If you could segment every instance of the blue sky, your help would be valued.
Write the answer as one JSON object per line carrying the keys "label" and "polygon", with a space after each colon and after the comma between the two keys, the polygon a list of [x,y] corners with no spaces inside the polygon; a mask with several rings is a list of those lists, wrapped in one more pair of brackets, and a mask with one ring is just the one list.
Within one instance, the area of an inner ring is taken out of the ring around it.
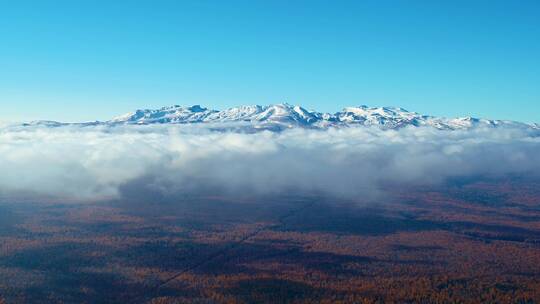
{"label": "blue sky", "polygon": [[63,121],[102,120],[138,108],[150,108],[173,104],[199,104],[219,109],[244,104],[264,104],[284,102],[299,104],[322,111],[335,112],[346,106],[365,104],[373,106],[399,106],[422,113],[445,116],[472,116],[540,122],[540,1],[458,1],[302,1],[298,0],[278,1],[134,1],[49,1],[0,1],[0,120],[50,119]]}

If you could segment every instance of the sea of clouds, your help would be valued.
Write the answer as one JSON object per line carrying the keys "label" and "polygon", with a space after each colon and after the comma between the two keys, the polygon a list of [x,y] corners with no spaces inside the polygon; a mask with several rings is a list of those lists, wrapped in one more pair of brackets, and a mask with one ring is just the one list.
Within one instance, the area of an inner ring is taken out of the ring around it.
{"label": "sea of clouds", "polygon": [[397,130],[382,130],[378,128],[359,127],[323,130],[312,130],[297,128],[279,132],[266,131],[251,133],[211,131],[208,127],[167,125],[147,126],[86,126],[0,128],[0,199],[54,199],[88,201],[117,199],[132,200],[156,200],[173,199],[186,194],[225,193],[233,195],[254,194],[268,195],[288,193],[316,193],[346,197],[373,197],[385,192],[388,184],[417,186],[442,183],[450,178],[473,176],[502,176],[513,174],[535,177],[540,175],[540,136],[536,130],[501,128],[443,131],[428,127],[410,127]]}

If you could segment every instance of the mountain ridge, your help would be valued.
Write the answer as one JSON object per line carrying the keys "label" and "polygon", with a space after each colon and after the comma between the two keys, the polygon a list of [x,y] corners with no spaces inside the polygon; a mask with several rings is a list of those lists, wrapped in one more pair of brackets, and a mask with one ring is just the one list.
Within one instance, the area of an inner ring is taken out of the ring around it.
{"label": "mountain ridge", "polygon": [[353,107],[346,107],[341,111],[334,113],[324,113],[306,109],[301,106],[284,103],[268,105],[246,105],[220,110],[211,109],[197,105],[187,106],[175,105],[163,107],[156,109],[140,109],[118,116],[106,121],[100,121],[81,123],[64,123],[52,121],[38,121],[22,124],[26,126],[38,125],[50,127],[56,127],[66,125],[107,125],[111,126],[124,125],[177,124],[221,124],[242,123],[257,129],[281,130],[296,127],[323,129],[331,127],[376,126],[386,129],[395,129],[410,126],[418,127],[427,126],[443,130],[467,129],[475,127],[492,127],[507,126],[523,128],[540,129],[540,125],[535,123],[531,124],[507,120],[493,120],[469,117],[453,118],[438,117],[411,112],[401,107],[371,107],[364,105]]}

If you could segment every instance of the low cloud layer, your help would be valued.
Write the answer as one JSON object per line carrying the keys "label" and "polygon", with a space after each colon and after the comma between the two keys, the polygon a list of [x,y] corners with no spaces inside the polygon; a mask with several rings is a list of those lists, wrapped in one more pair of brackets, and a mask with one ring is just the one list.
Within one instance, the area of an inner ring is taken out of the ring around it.
{"label": "low cloud layer", "polygon": [[477,129],[466,131],[442,131],[429,128],[407,128],[385,131],[375,128],[352,128],[321,130],[293,129],[279,133],[265,132],[250,134],[227,132],[213,132],[205,128],[185,126],[158,125],[153,126],[95,127],[80,127],[0,129],[0,197],[4,199],[33,199],[46,198],[85,201],[117,199],[132,200],[164,200],[186,195],[218,192],[230,194],[256,194],[269,195],[287,192],[312,193],[349,197],[373,197],[386,191],[385,184],[421,185],[441,183],[451,177],[520,175],[538,176],[540,171],[540,137],[529,130],[511,129]]}

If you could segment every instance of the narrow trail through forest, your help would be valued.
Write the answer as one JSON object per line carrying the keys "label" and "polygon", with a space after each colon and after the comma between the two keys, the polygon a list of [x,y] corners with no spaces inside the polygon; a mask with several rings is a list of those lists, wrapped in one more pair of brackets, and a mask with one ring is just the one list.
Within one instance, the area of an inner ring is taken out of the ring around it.
{"label": "narrow trail through forest", "polygon": [[[307,209],[313,206],[316,202],[307,202],[300,207],[293,209],[277,218],[276,223],[261,226],[248,233],[238,240],[233,242],[224,248],[217,251],[197,262],[175,273],[152,288],[155,299],[160,296],[161,290],[163,288],[183,275],[199,268],[221,257],[225,256],[230,252],[250,239],[256,236],[265,230],[278,228],[284,225],[286,220]],[[151,299],[148,295],[143,295],[134,299],[134,303],[139,303],[140,299],[144,302]]]}

